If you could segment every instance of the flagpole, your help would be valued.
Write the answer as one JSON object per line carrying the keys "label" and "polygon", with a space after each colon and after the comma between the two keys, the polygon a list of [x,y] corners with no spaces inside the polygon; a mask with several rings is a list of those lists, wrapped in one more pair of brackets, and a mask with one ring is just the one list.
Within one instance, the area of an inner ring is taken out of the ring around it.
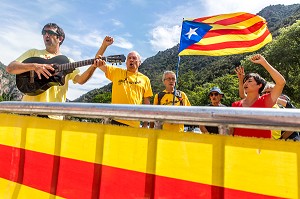
{"label": "flagpole", "polygon": [[[176,67],[176,80],[174,88],[173,99],[173,103],[172,103],[174,106],[175,102],[175,97],[176,89],[178,81],[179,71],[180,57],[178,54],[178,63]],[[180,38],[180,42],[181,44],[181,36]],[[184,19],[183,17],[182,24],[184,20]],[[180,44],[179,45],[180,48]]]}
{"label": "flagpole", "polygon": [[179,69],[180,60],[180,56],[178,56],[178,63],[176,67],[176,80],[174,89],[173,98],[173,106],[175,103],[175,97],[176,89],[178,81]]}
{"label": "flagpole", "polygon": [[173,106],[175,102],[175,96],[176,90],[178,79],[179,71],[180,57],[179,55],[178,58],[178,63],[176,67],[176,80],[174,88],[173,99]]}

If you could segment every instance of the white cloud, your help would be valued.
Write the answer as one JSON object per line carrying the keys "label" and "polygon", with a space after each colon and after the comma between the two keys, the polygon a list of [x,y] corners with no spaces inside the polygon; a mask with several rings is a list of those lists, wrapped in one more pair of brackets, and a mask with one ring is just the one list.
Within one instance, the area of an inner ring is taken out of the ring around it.
{"label": "white cloud", "polygon": [[[94,32],[87,33],[86,35],[79,34],[81,35],[75,35],[70,34],[68,37],[72,40],[78,43],[83,45],[88,46],[99,48],[102,43],[103,40],[106,35],[103,35],[103,34],[96,31],[92,31]],[[123,37],[117,36],[115,36],[113,45],[122,48],[127,49],[131,49],[133,48],[133,44]]]}
{"label": "white cloud", "polygon": [[83,57],[82,53],[82,49],[78,48],[80,47],[74,46],[70,47],[66,45],[62,45],[61,48],[61,50],[62,54],[67,55],[67,56],[75,61],[78,61],[86,59],[91,59],[92,57],[89,58]]}
{"label": "white cloud", "polygon": [[101,35],[102,34],[96,31],[92,31],[94,32],[89,32],[86,34],[85,35],[81,34],[69,34],[68,37],[69,38],[74,41],[78,43],[86,46],[99,47],[101,44],[104,37],[105,36]]}
{"label": "white cloud", "polygon": [[124,24],[120,21],[116,19],[111,19],[113,25],[114,25],[118,27],[124,27]]}
{"label": "white cloud", "polygon": [[[40,26],[39,28],[37,24],[29,24],[25,21],[22,20],[17,22],[12,22],[11,25],[3,26],[0,30],[0,46],[2,46],[2,50],[0,52],[0,60],[6,65],[17,58],[22,53],[31,48],[34,46],[37,48],[41,47],[42,48],[44,46],[41,34],[40,33]],[[30,29],[27,27],[31,27]]]}
{"label": "white cloud", "polygon": [[126,39],[122,37],[116,36],[114,39],[114,44],[112,45],[122,48],[127,49],[131,49],[133,48],[133,44]]}
{"label": "white cloud", "polygon": [[151,32],[152,40],[151,38],[150,43],[152,47],[155,51],[161,51],[174,46],[179,43],[181,29],[182,28],[178,25],[170,27],[162,26],[155,27]]}

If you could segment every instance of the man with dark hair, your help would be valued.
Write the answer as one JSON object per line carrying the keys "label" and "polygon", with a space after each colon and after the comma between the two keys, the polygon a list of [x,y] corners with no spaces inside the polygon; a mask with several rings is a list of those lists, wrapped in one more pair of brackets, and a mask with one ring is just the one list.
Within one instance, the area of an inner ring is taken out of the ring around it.
{"label": "man with dark hair", "polygon": [[[6,71],[11,74],[21,74],[27,72],[31,72],[35,73],[39,79],[45,78],[49,79],[51,77],[54,70],[53,66],[56,62],[49,64],[52,58],[56,60],[63,57],[64,63],[68,63],[73,62],[73,60],[61,54],[60,50],[60,46],[63,42],[65,38],[65,34],[62,28],[60,28],[57,24],[53,23],[48,23],[43,27],[42,32],[43,40],[45,45],[45,49],[41,50],[35,49],[31,49],[27,51],[15,60],[10,63],[6,68]],[[68,89],[68,81],[71,80],[75,83],[84,84],[92,75],[97,67],[92,64],[85,72],[80,75],[78,68],[69,73],[64,77],[65,82],[63,86],[56,85],[49,88],[45,91],[39,94],[35,95],[24,95],[22,101],[45,102],[66,102],[66,93]],[[96,56],[103,55],[104,52],[109,45],[112,44],[112,39],[109,37],[105,37],[101,47],[98,52]],[[25,60],[30,60],[30,58],[37,58],[40,60],[44,60],[44,63],[39,63],[27,61]]]}
{"label": "man with dark hair", "polygon": [[47,31],[48,28],[52,29],[50,28],[56,29],[57,36],[61,37],[61,42],[60,40],[59,47],[62,44],[65,38],[65,34],[62,28],[60,28],[57,24],[53,23],[49,23],[45,25],[42,30],[42,35],[45,35]]}

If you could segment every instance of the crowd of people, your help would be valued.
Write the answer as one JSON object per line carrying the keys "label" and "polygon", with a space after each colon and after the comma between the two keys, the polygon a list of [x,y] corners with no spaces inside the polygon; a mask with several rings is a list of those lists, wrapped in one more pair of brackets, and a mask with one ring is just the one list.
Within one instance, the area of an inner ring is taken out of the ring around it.
{"label": "crowd of people", "polygon": [[[106,36],[103,41],[101,46],[95,56],[94,63],[85,71],[81,75],[79,70],[75,69],[64,74],[65,82],[63,85],[55,85],[40,94],[32,96],[24,94],[22,101],[45,102],[65,102],[68,88],[68,81],[72,80],[74,84],[85,84],[97,68],[103,71],[105,75],[112,83],[112,104],[151,104],[150,100],[153,96],[150,79],[146,76],[138,71],[141,64],[141,57],[138,52],[134,51],[130,52],[127,56],[125,69],[109,65],[101,58],[106,50],[114,41],[112,37]],[[275,83],[268,82],[256,73],[245,74],[243,66],[236,67],[235,71],[238,77],[239,83],[239,93],[241,100],[232,103],[232,107],[241,107],[270,108],[276,106],[287,108],[294,108],[288,97],[281,94],[286,83],[284,77],[273,67],[272,67],[262,55],[257,54],[251,57],[250,61],[254,63],[259,64],[269,73]],[[44,60],[51,60],[52,58],[64,56],[67,63],[75,62],[71,59],[61,54],[60,47],[65,38],[65,34],[62,28],[54,23],[48,23],[42,28],[42,33],[45,49],[39,50],[35,49],[31,49],[25,52],[7,66],[6,70],[8,73],[17,75],[28,72],[29,73],[34,72],[38,79],[49,79],[56,75],[53,71],[55,70],[52,63],[42,61],[38,63],[25,61],[32,57],[38,57]],[[176,74],[172,71],[165,71],[162,76],[162,82],[166,88],[154,96],[154,105],[181,106],[191,106],[187,96],[184,92],[176,89]],[[267,138],[274,138],[275,133],[270,130],[231,128],[229,134],[236,136],[260,137]],[[165,123],[161,125],[157,123],[153,122],[144,121],[142,126],[146,127],[176,131],[184,131],[184,124]],[[208,106],[219,107],[227,107],[220,102],[224,94],[219,87],[212,87],[208,94],[210,102]],[[112,120],[111,124],[134,127],[140,127],[140,121],[124,120]],[[283,131],[275,137],[278,139],[295,139],[300,136],[298,132]],[[199,127],[202,133],[206,133],[219,134],[218,127],[205,125],[200,125]],[[47,116],[56,119],[64,119],[57,116]]]}

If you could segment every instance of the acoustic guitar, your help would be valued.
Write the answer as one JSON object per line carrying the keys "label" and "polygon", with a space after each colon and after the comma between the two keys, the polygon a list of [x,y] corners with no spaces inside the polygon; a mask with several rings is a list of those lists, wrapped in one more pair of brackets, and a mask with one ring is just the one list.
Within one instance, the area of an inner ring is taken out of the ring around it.
{"label": "acoustic guitar", "polygon": [[[53,75],[48,79],[42,75],[40,80],[35,72],[36,71],[30,71],[26,72],[16,75],[16,85],[19,90],[23,93],[30,96],[35,96],[40,94],[44,92],[48,89],[53,86],[61,86],[65,84],[65,76],[70,73],[72,73],[75,68],[93,64],[95,59],[92,59],[75,62],[70,63],[68,58],[63,55],[59,55],[49,59],[45,59],[38,57],[31,57],[23,61],[23,63],[30,63],[49,64],[53,64],[54,71],[50,71]],[[126,57],[123,55],[111,55],[113,56],[102,57],[101,59],[107,62],[114,64],[125,62]]]}

